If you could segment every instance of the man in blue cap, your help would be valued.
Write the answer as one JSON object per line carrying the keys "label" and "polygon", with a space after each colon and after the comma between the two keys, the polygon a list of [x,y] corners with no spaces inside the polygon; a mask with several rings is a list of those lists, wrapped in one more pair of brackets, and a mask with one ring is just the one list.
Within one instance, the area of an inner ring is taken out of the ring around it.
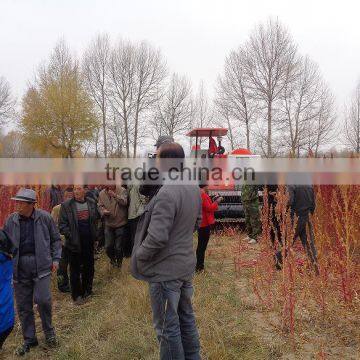
{"label": "man in blue cap", "polygon": [[57,341],[52,323],[52,303],[50,286],[51,282],[51,273],[56,272],[61,256],[61,239],[55,223],[51,216],[48,212],[35,208],[36,198],[36,192],[30,189],[19,189],[17,195],[11,199],[16,201],[16,212],[10,215],[5,224],[4,229],[18,249],[17,254],[14,258],[14,286],[17,309],[23,333],[24,343],[16,350],[15,355],[22,356],[29,352],[30,348],[38,345],[36,334],[33,306],[34,301],[37,305],[47,346],[52,347],[57,346]]}

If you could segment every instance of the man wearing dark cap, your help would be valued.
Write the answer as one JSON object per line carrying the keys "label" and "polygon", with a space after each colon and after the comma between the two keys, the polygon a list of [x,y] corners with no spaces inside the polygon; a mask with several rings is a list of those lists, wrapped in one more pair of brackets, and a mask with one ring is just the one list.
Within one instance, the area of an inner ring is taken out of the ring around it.
{"label": "man wearing dark cap", "polygon": [[36,193],[30,189],[20,189],[17,194],[12,200],[16,201],[16,212],[10,215],[5,224],[4,229],[18,249],[17,254],[14,258],[14,285],[17,308],[23,334],[24,342],[16,351],[16,355],[22,356],[29,352],[30,348],[38,345],[36,334],[33,306],[34,301],[37,305],[47,346],[53,347],[57,345],[57,341],[52,323],[52,303],[50,286],[51,282],[51,273],[56,272],[61,256],[61,239],[55,223],[50,214],[40,209],[35,209]]}
{"label": "man wearing dark cap", "polygon": [[[141,184],[139,188],[139,194],[146,197],[149,200],[154,196],[161,187],[161,185],[147,184]],[[158,151],[160,147],[164,144],[169,144],[174,143],[174,138],[170,136],[166,135],[164,135],[158,137],[157,142],[153,145],[156,146],[156,150]],[[153,156],[154,157],[158,155]]]}
{"label": "man wearing dark cap", "polygon": [[163,136],[159,136],[156,143],[155,142],[156,149],[159,149],[161,145],[165,144],[166,143],[172,143],[174,142],[174,138],[172,136],[166,135],[161,135]]}

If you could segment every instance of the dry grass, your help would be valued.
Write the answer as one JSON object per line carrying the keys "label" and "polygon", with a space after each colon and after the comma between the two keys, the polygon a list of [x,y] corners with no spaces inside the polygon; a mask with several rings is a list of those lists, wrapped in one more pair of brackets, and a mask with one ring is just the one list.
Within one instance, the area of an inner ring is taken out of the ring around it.
{"label": "dry grass", "polygon": [[[260,302],[253,290],[260,284],[254,284],[254,279],[262,280],[254,274],[259,270],[266,271],[266,267],[258,268],[262,245],[250,246],[244,241],[242,233],[232,228],[213,235],[208,252],[206,273],[195,277],[195,292],[194,303],[201,340],[203,359],[358,359],[359,341],[359,314],[356,308],[340,305],[338,297],[326,296],[326,318],[319,311],[319,303],[312,298],[318,280],[305,272],[296,282],[297,304],[295,311],[296,324],[294,340],[289,333],[284,333],[281,312],[281,299],[268,298],[269,304]],[[104,255],[96,264],[95,297],[83,307],[74,307],[68,295],[59,294],[54,287],[54,321],[61,346],[55,351],[48,351],[41,346],[26,356],[26,359],[80,359],[158,359],[158,348],[151,321],[151,312],[146,284],[134,280],[129,273],[129,265],[127,260],[122,271],[111,269]],[[280,296],[282,273],[270,271],[263,279],[272,281],[264,284],[274,296]],[[19,325],[17,325],[15,331],[5,345],[4,360],[13,359],[12,352],[22,340]],[[268,256],[266,263],[271,269],[273,265]],[[304,284],[305,276],[310,283]],[[40,334],[40,325],[38,321],[37,325]]]}
{"label": "dry grass", "polygon": [[[151,312],[146,284],[136,281],[130,275],[127,260],[122,271],[110,269],[104,256],[96,263],[97,269],[94,289],[97,295],[83,307],[74,307],[69,298],[54,290],[54,320],[61,345],[56,351],[47,351],[41,347],[30,352],[25,358],[30,359],[154,359],[158,359],[158,348],[151,322]],[[222,253],[226,254],[230,244],[227,238],[214,238],[208,261],[207,273],[195,277],[195,294],[194,303],[201,339],[203,359],[275,359],[273,349],[255,336],[251,324],[245,314],[245,309],[236,287],[232,259],[218,255]],[[5,345],[6,351],[3,355],[5,359],[13,359],[12,353],[17,344],[21,343],[21,332],[18,326]]]}

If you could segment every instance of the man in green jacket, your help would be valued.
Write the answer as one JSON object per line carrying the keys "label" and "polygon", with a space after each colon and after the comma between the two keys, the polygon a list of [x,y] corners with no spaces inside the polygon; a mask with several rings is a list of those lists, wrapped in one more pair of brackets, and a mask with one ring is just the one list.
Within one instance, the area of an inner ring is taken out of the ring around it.
{"label": "man in green jacket", "polygon": [[134,243],[134,239],[137,227],[138,222],[140,218],[144,211],[144,207],[146,203],[146,197],[140,193],[139,189],[139,185],[129,185],[127,189],[128,189],[129,200],[128,215],[128,225],[129,233],[130,237],[127,246],[126,244],[125,255],[126,256],[130,257],[131,255]]}
{"label": "man in green jacket", "polygon": [[261,225],[259,209],[258,186],[254,185],[244,184],[242,188],[242,192],[241,197],[243,204],[245,215],[245,221],[248,243],[251,244],[256,244],[258,240],[257,239],[261,232]]}

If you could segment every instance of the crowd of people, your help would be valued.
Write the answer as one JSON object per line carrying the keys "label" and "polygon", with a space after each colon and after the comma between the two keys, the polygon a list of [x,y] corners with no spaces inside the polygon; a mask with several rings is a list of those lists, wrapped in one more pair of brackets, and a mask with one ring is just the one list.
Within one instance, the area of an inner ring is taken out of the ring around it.
{"label": "crowd of people", "polygon": [[[56,347],[58,342],[52,321],[51,275],[56,273],[59,292],[70,293],[74,305],[80,306],[92,297],[96,254],[103,247],[112,267],[121,268],[124,257],[131,257],[130,264],[132,274],[136,279],[148,282],[155,331],[159,342],[161,359],[200,359],[200,342],[192,304],[193,288],[192,281],[194,272],[202,272],[205,268],[205,254],[215,220],[214,214],[222,200],[220,196],[211,199],[207,192],[207,184],[195,185],[125,185],[94,187],[77,185],[63,189],[53,185],[49,190],[52,210],[51,214],[36,207],[36,192],[30,189],[21,189],[13,199],[16,203],[16,212],[10,215],[0,233],[0,349],[14,326],[13,288],[24,341],[16,350],[17,356],[22,356],[38,345],[33,307],[35,302],[39,313],[46,344],[50,347]],[[300,238],[311,260],[316,264],[316,253],[313,238],[308,242],[306,236],[306,226],[310,224],[310,216],[315,207],[313,192],[307,187],[289,187],[291,210],[299,217],[296,233]],[[259,241],[261,229],[256,189],[250,187],[243,192],[249,242]],[[157,142],[157,154],[158,158],[185,159],[184,149],[167,136]],[[195,256],[193,248],[193,234],[198,231],[198,242]],[[276,196],[270,191],[271,201],[276,201]]]}

